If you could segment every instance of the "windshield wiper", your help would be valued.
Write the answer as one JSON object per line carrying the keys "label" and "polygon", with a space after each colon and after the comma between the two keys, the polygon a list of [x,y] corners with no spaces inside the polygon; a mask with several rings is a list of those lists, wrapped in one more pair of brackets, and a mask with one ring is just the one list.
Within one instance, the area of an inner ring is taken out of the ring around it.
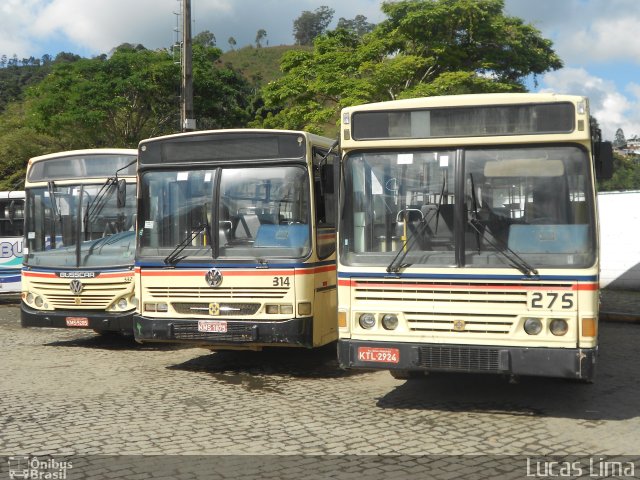
{"label": "windshield wiper", "polygon": [[[428,212],[424,215],[420,209],[420,214],[422,215],[421,222],[416,232],[411,238],[411,243],[408,243],[410,238],[407,238],[402,246],[396,254],[394,258],[387,267],[386,271],[390,273],[398,273],[401,269],[411,265],[401,263],[414,246],[417,239],[421,237],[433,215],[429,218],[427,218]],[[436,218],[435,227],[436,233],[440,216],[440,211],[446,187],[446,175],[444,175],[441,191],[438,203],[436,207],[425,205],[423,207],[431,207],[431,211],[435,213]],[[398,214],[399,217],[400,212]]]}
{"label": "windshield wiper", "polygon": [[62,220],[61,214],[57,204],[55,190],[55,184],[52,180],[48,182],[48,191],[50,198],[53,213],[59,222],[63,221]]}
{"label": "windshield wiper", "polygon": [[[208,223],[209,222],[205,222],[196,226],[197,227],[192,228],[188,235],[179,243],[176,246],[170,254],[163,260],[166,265],[174,265],[186,257],[179,254],[201,233],[202,233],[204,230],[211,239],[210,229]],[[213,252],[213,246],[214,245],[210,244],[211,248]]]}
{"label": "windshield wiper", "polygon": [[[432,206],[431,210],[424,215],[421,210],[413,209],[404,209],[399,212],[398,213],[397,219],[403,211],[406,216],[412,211],[418,211],[421,215],[420,223],[414,234],[410,238],[407,234],[407,238],[396,254],[394,258],[387,267],[386,271],[390,273],[398,273],[403,268],[410,265],[402,263],[406,256],[413,248],[416,243],[418,238],[421,238],[429,222],[433,217],[435,215],[439,215],[440,205],[436,206]],[[429,212],[432,215],[428,218]]]}
{"label": "windshield wiper", "polygon": [[[504,243],[494,235],[486,225],[484,225],[484,230],[481,229],[482,224],[477,218],[469,218],[468,223],[476,232],[480,236],[488,242],[495,250],[506,258],[514,268],[516,268],[524,274],[531,277],[538,275],[538,271]],[[488,238],[484,233],[488,233],[492,239]]]}
{"label": "windshield wiper", "polygon": [[[478,213],[476,193],[472,173],[469,174],[471,185],[473,209],[467,221],[476,233],[476,239],[478,247],[478,252],[480,252],[480,238],[486,240],[493,248],[507,259],[512,267],[516,268],[524,274],[528,276],[538,276],[538,271],[515,252],[504,242],[495,236],[491,230],[478,219]],[[493,238],[491,239],[485,236],[487,232]]]}
{"label": "windshield wiper", "polygon": [[116,177],[109,177],[104,183],[96,195],[93,201],[90,201],[86,208],[83,220],[83,228],[85,235],[85,240],[87,239],[89,223],[97,219],[106,205],[108,200],[114,192],[118,181]]}

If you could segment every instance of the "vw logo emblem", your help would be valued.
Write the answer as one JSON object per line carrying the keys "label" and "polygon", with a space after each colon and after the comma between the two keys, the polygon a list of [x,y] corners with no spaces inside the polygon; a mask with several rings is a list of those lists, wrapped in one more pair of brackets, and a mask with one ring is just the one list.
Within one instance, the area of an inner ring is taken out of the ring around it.
{"label": "vw logo emblem", "polygon": [[205,279],[207,283],[210,287],[217,287],[221,284],[223,279],[222,274],[218,269],[214,268],[208,271],[205,275]]}
{"label": "vw logo emblem", "polygon": [[84,287],[82,283],[79,280],[75,279],[70,282],[69,287],[71,291],[74,295],[79,295],[82,291]]}

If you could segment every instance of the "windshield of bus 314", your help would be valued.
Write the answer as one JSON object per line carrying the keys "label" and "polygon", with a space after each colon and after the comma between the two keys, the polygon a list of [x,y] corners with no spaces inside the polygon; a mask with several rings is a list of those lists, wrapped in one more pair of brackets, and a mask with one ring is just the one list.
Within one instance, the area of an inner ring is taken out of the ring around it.
{"label": "windshield of bus 314", "polygon": [[308,173],[305,167],[296,165],[280,166],[226,167],[215,168],[198,167],[187,170],[153,170],[144,172],[141,176],[140,233],[140,257],[153,258],[168,264],[181,262],[209,260],[213,258],[242,258],[259,259],[271,257],[302,258],[310,253],[309,191]]}
{"label": "windshield of bus 314", "polygon": [[594,263],[596,246],[589,160],[587,152],[577,145],[455,149],[445,150],[415,150],[351,152],[344,162],[345,194],[341,227],[341,261],[347,265],[375,265],[388,267],[389,272],[397,272],[412,266],[460,266],[490,268],[514,267],[529,275],[541,267],[558,268],[586,267]]}

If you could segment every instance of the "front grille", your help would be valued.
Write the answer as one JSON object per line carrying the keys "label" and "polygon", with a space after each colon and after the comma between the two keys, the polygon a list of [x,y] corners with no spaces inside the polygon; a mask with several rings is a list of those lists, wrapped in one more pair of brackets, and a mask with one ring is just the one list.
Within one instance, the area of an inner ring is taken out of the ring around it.
{"label": "front grille", "polygon": [[419,349],[419,363],[421,367],[433,370],[442,370],[472,372],[499,372],[508,370],[508,360],[506,356],[507,352],[502,355],[500,349],[493,349],[452,346],[421,346]]}
{"label": "front grille", "polygon": [[[443,312],[432,313],[414,312],[405,312],[405,316],[410,330],[418,332],[435,332],[442,333],[446,332],[488,334],[508,334],[517,318],[517,315],[485,314],[487,315],[478,314]],[[462,330],[454,327],[461,321],[465,323]]]}
{"label": "front grille", "polygon": [[93,283],[83,282],[83,291],[78,295],[73,294],[69,288],[69,282],[62,283],[50,282],[32,281],[31,284],[35,290],[40,291],[47,297],[49,306],[55,309],[96,309],[103,310],[110,306],[115,300],[126,293],[131,290],[131,283],[127,284],[118,282],[98,283]]}
{"label": "front grille", "polygon": [[226,342],[252,342],[257,340],[257,326],[253,325],[234,324],[230,323],[227,324],[227,332],[223,333],[211,332],[199,332],[197,322],[192,322],[188,323],[172,324],[173,335],[175,339],[194,340],[200,340]]}
{"label": "front grille", "polygon": [[162,287],[147,287],[146,289],[151,296],[156,299],[165,299],[178,297],[188,299],[209,300],[214,301],[217,299],[252,299],[258,297],[262,298],[275,299],[284,298],[288,292],[289,288],[257,287],[253,288],[239,287],[220,288],[202,287],[183,287],[166,286]]}
{"label": "front grille", "polygon": [[[260,303],[219,303],[215,316],[243,316],[254,315],[260,309],[261,305]],[[172,302],[171,304],[175,311],[179,314],[191,315],[196,314],[208,315],[210,311],[210,305],[207,303]]]}
{"label": "front grille", "polygon": [[[357,280],[354,290],[354,302],[359,310],[366,311],[386,302],[389,308],[396,308],[403,314],[410,332],[438,335],[448,334],[472,336],[476,338],[508,335],[513,331],[519,315],[527,309],[527,292],[531,287],[530,283],[488,282],[453,282],[422,280],[386,279]],[[565,283],[556,284],[547,283],[535,285],[542,288],[570,289],[572,285]]]}

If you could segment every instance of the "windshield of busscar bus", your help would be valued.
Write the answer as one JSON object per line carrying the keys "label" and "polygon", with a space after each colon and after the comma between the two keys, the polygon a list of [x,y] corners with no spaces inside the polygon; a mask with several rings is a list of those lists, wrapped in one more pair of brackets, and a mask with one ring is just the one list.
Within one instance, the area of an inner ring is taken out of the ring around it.
{"label": "windshield of busscar bus", "polygon": [[27,189],[27,210],[25,222],[27,249],[24,258],[24,263],[31,266],[69,268],[132,265],[135,253],[135,231],[136,188],[135,181],[130,179],[126,185],[126,199],[118,201],[117,188],[115,184],[105,191],[103,183],[59,185],[52,181],[47,187],[35,187]]}

